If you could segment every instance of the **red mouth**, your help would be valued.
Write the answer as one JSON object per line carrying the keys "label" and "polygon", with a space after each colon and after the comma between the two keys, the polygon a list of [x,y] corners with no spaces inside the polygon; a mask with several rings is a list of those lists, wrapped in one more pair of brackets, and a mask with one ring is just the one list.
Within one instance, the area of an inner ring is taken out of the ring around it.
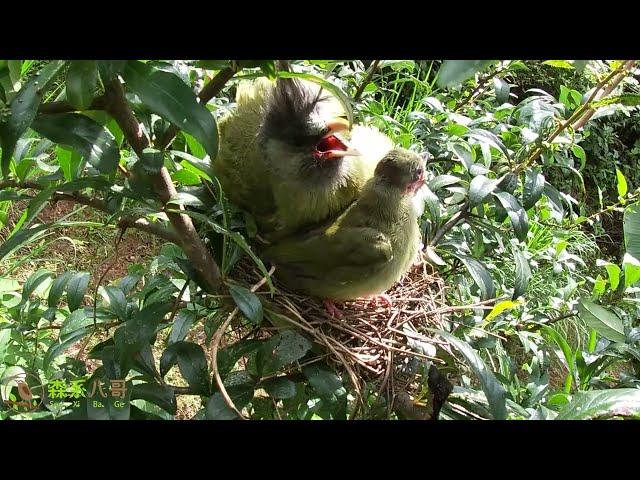
{"label": "red mouth", "polygon": [[349,150],[346,144],[334,135],[327,135],[320,140],[316,145],[314,155],[315,157],[320,159],[339,158],[346,155],[342,154]]}

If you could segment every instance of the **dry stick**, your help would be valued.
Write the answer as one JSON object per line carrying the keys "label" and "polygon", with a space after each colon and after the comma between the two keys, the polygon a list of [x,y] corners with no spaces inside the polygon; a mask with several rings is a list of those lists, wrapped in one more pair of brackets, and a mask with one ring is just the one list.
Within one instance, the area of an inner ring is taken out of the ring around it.
{"label": "dry stick", "polygon": [[175,301],[171,315],[168,321],[168,323],[172,323],[175,317],[183,295],[187,288],[189,283],[189,279],[185,279],[185,283]]}
{"label": "dry stick", "polygon": [[374,60],[370,66],[368,71],[364,79],[358,88],[354,96],[354,101],[358,101],[363,92],[367,85],[371,80],[381,61],[382,60]]}
{"label": "dry stick", "polygon": [[[214,78],[210,81],[207,84],[198,95],[201,104],[205,105],[220,92],[227,82],[234,76],[238,69],[234,61],[234,64],[218,72]],[[167,130],[158,145],[158,150],[163,150],[169,146],[179,131],[179,126],[171,125]]]}
{"label": "dry stick", "polygon": [[[228,394],[218,371],[217,360],[218,347],[224,333],[239,310],[236,306],[224,323],[218,328],[213,337],[211,343],[212,354],[211,367],[217,384],[221,394],[225,402],[242,420],[247,420],[237,408]],[[253,293],[266,283],[268,277],[271,277],[275,269],[275,265],[268,271],[268,275],[263,278],[250,289]]]}
{"label": "dry stick", "polygon": [[[205,283],[204,287],[212,292],[216,291],[219,287],[221,282],[220,270],[199,236],[191,220],[186,214],[166,212],[169,219],[174,229],[181,240],[180,244],[188,258]],[[143,150],[149,146],[148,140],[143,134],[138,122],[125,98],[123,87],[118,79],[112,79],[105,87],[107,99],[107,110],[119,125],[128,142],[139,158],[142,158]],[[167,169],[163,166],[158,173],[150,175],[154,185],[154,189],[163,205],[166,205],[177,192]],[[184,206],[180,205],[178,209],[183,210]]]}

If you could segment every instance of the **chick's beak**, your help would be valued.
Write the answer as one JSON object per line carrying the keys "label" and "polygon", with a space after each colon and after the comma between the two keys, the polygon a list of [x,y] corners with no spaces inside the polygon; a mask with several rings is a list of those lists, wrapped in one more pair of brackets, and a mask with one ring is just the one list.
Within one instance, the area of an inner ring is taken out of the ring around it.
{"label": "chick's beak", "polygon": [[326,127],[330,130],[322,139],[318,145],[317,148],[323,159],[339,158],[347,156],[358,156],[362,154],[356,149],[351,147],[342,139],[338,138],[335,134],[344,131],[349,130],[349,122],[345,119],[338,117],[326,123]]}

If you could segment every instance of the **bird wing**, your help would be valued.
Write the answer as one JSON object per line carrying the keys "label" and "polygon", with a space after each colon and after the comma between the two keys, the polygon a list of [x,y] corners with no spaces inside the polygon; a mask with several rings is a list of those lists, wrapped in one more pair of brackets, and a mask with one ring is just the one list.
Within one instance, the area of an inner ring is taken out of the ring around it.
{"label": "bird wing", "polygon": [[330,228],[326,230],[311,232],[303,236],[283,241],[269,248],[265,253],[265,257],[269,259],[282,269],[287,270],[295,275],[320,278],[324,275],[331,274],[335,280],[349,281],[362,275],[364,266],[369,271],[373,271],[389,262],[393,256],[391,243],[388,237],[378,230],[366,227],[344,227],[333,230]]}

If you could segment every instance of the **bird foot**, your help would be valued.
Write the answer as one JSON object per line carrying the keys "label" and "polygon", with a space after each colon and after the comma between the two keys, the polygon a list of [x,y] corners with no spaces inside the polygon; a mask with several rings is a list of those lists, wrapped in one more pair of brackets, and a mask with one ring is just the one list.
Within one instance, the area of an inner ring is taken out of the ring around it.
{"label": "bird foot", "polygon": [[369,303],[372,307],[373,306],[377,307],[380,301],[381,301],[386,304],[387,307],[391,308],[393,304],[391,299],[388,295],[384,294],[380,294],[382,295],[377,295],[372,297]]}
{"label": "bird foot", "polygon": [[323,301],[323,303],[329,315],[333,317],[338,319],[342,319],[344,316],[340,310],[332,301],[328,299]]}

